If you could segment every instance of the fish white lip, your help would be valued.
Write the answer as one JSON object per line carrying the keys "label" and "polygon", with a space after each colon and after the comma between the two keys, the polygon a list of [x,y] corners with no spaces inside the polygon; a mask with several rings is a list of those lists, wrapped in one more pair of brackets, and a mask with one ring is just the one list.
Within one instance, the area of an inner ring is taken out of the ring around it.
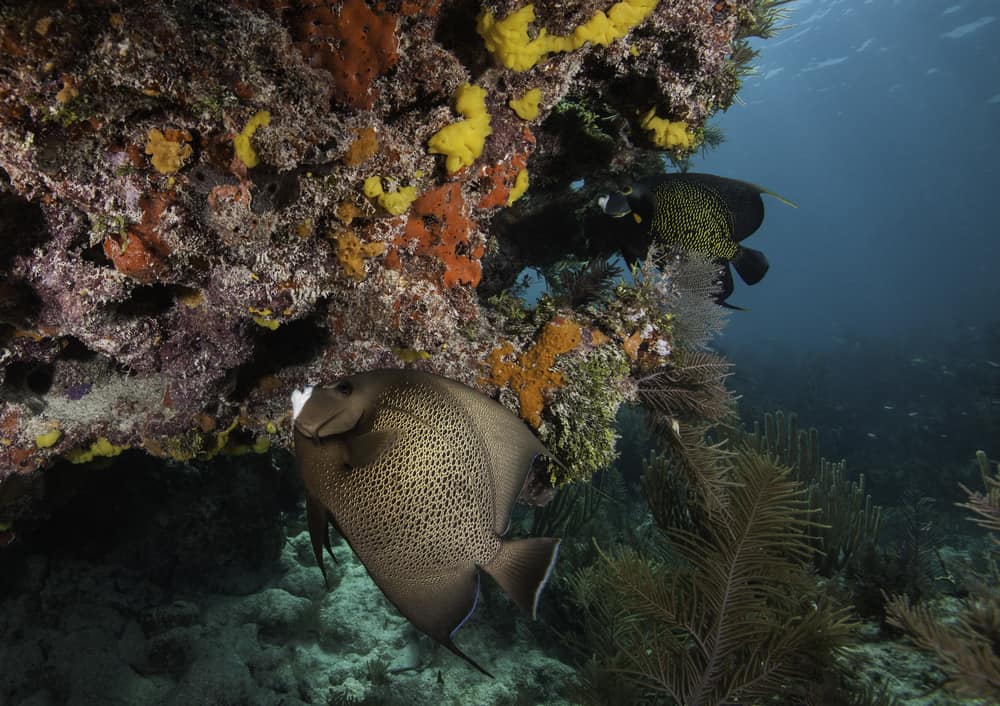
{"label": "fish white lip", "polygon": [[291,396],[293,421],[297,418],[304,406],[309,401],[314,386],[308,386],[301,390],[294,390]]}
{"label": "fish white lip", "polygon": [[598,206],[603,210],[604,210],[608,201],[609,197],[607,194],[598,198],[597,201]]}

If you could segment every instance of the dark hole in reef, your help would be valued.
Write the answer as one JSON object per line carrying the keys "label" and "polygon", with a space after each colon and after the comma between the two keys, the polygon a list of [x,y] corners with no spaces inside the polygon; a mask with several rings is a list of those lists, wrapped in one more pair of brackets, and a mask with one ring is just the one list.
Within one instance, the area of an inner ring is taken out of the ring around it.
{"label": "dark hole in reef", "polygon": [[104,558],[133,569],[154,582],[168,588],[191,581],[200,582],[236,568],[247,569],[264,566],[278,558],[283,544],[285,516],[296,512],[301,489],[294,465],[284,452],[267,455],[222,456],[206,461],[172,465],[133,450],[112,459],[98,459],[82,466],[60,461],[45,472],[44,492],[36,493],[35,510],[17,523],[19,539],[14,552],[0,552],[0,596],[14,588],[23,567],[17,564],[32,554],[42,554],[54,560],[62,558],[93,560]]}
{"label": "dark hole in reef", "polygon": [[81,341],[75,337],[67,335],[64,339],[64,347],[59,356],[60,359],[85,362],[93,359],[97,356],[96,352],[90,349]]}
{"label": "dark hole in reef", "polygon": [[18,361],[8,365],[3,372],[3,384],[0,388],[0,398],[9,400],[30,398],[34,395],[43,395],[48,392],[52,385],[54,377],[54,365],[47,363]]}
{"label": "dark hole in reef", "polygon": [[42,395],[46,394],[51,388],[54,377],[54,366],[51,364],[40,364],[34,366],[25,377],[25,383],[28,389],[37,394]]}
{"label": "dark hole in reef", "polygon": [[116,312],[126,316],[157,316],[165,313],[173,307],[178,288],[173,285],[154,284],[137,287],[128,300],[117,305]]}
{"label": "dark hole in reef", "polygon": [[234,394],[238,400],[245,398],[253,388],[257,386],[264,377],[277,374],[282,368],[308,363],[317,349],[327,344],[328,332],[318,324],[318,316],[283,324],[273,332],[261,328],[262,336],[252,361],[237,369]]}
{"label": "dark hole in reef", "polygon": [[25,388],[25,380],[33,364],[20,361],[9,363],[2,371],[3,377],[3,384],[0,388],[0,399],[9,400],[17,397],[17,393]]}
{"label": "dark hole in reef", "polygon": [[103,243],[98,243],[81,251],[80,255],[81,259],[101,267],[114,267],[112,262],[105,252],[103,247]]}
{"label": "dark hole in reef", "polygon": [[0,193],[0,271],[9,268],[14,258],[19,255],[27,253],[47,238],[48,231],[43,215],[39,206],[11,193]]}
{"label": "dark hole in reef", "polygon": [[[0,321],[10,324],[12,328],[32,328],[34,322],[41,307],[41,300],[32,288],[25,282],[10,278],[7,282],[0,281]],[[0,341],[5,333],[0,329]],[[1,270],[0,277],[6,276]]]}
{"label": "dark hole in reef", "polygon": [[461,0],[457,2],[443,5],[439,13],[439,20],[434,39],[446,49],[452,52],[459,59],[460,63],[468,68],[471,75],[477,75],[488,67],[493,59],[489,53],[482,51],[482,43],[478,35],[469,31],[469,27],[475,27],[478,16],[481,10],[480,3],[473,0]]}

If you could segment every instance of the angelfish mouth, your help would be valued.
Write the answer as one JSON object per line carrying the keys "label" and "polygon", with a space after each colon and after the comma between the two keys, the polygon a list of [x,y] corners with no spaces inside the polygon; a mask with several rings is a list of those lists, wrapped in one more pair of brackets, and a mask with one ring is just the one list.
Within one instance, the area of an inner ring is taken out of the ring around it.
{"label": "angelfish mouth", "polygon": [[296,420],[303,408],[310,398],[313,390],[313,386],[308,386],[301,390],[294,390],[291,395],[292,409],[292,414],[293,422]]}

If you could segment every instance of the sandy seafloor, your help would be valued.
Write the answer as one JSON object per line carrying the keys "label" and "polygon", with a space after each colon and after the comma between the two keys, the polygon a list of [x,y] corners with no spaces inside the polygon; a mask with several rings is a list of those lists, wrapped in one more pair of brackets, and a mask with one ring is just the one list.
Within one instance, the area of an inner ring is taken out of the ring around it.
{"label": "sandy seafloor", "polygon": [[[475,617],[456,635],[456,642],[496,676],[489,680],[425,636],[417,634],[383,596],[344,542],[333,548],[339,564],[327,561],[333,587],[327,592],[314,559],[306,531],[289,538],[262,584],[260,575],[238,574],[213,578],[214,588],[168,595],[160,586],[120,564],[36,555],[28,558],[17,595],[6,597],[0,612],[0,704],[6,706],[184,704],[478,704],[570,704],[560,694],[574,681],[575,669],[556,658],[542,624],[500,615],[517,609],[496,591],[485,592]],[[376,658],[388,663],[390,669],[415,667],[372,682],[367,664]]]}

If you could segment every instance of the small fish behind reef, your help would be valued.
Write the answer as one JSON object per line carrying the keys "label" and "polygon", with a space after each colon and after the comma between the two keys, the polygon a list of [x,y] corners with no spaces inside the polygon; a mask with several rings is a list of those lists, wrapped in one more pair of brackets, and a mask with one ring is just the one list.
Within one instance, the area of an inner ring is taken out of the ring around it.
{"label": "small fish behind reef", "polygon": [[454,645],[453,635],[474,612],[479,594],[479,568],[490,574],[519,606],[534,615],[540,594],[554,566],[560,540],[552,538],[503,540],[510,514],[534,458],[549,452],[516,415],[485,395],[447,378],[411,370],[376,370],[343,378],[331,387],[308,388],[292,395],[296,458],[306,487],[308,525],[314,553],[325,577],[322,549],[329,546],[328,521],[343,535],[384,594],[413,625],[483,672],[489,674]]}
{"label": "small fish behind reef", "polygon": [[761,226],[764,216],[764,207],[761,194],[766,193],[791,206],[796,205],[768,190],[750,183],[709,174],[689,173],[671,173],[632,183],[621,190],[602,197],[597,201],[605,214],[618,218],[630,215],[640,229],[650,237],[640,243],[626,242],[622,244],[623,255],[629,262],[642,257],[652,241],[661,246],[699,252],[715,258],[722,268],[721,290],[716,300],[722,305],[733,292],[733,283],[729,262],[733,265],[745,283],[752,286],[763,278],[770,266],[763,252],[739,244]]}

